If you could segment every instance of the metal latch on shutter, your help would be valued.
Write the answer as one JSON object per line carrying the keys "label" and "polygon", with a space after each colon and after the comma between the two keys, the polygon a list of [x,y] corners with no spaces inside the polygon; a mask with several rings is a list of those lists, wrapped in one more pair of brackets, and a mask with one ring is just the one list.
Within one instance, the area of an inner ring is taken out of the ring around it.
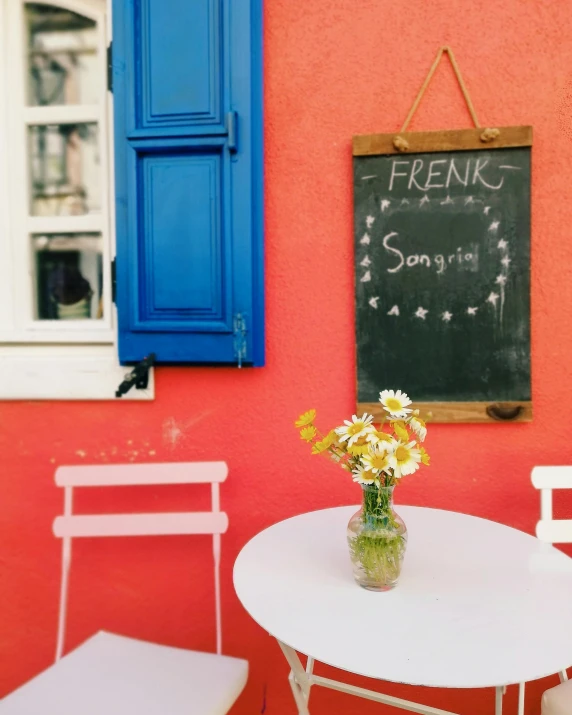
{"label": "metal latch on shutter", "polygon": [[245,317],[240,313],[234,314],[233,322],[234,344],[234,354],[239,368],[242,368],[242,362],[247,358],[247,342],[246,337],[247,331]]}
{"label": "metal latch on shutter", "polygon": [[118,399],[128,392],[133,386],[137,389],[147,389],[149,380],[149,371],[154,364],[156,357],[155,353],[151,353],[134,366],[130,373],[128,373],[123,381],[118,387],[116,391],[115,395]]}

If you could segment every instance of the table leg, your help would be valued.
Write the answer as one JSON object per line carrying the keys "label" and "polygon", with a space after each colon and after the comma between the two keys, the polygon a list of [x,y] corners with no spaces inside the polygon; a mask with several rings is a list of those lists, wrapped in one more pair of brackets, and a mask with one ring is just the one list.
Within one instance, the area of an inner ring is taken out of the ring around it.
{"label": "table leg", "polygon": [[278,643],[284,654],[291,668],[289,680],[292,691],[298,710],[298,715],[310,715],[308,708],[308,703],[311,685],[307,673],[303,667],[298,655],[295,650],[283,643],[277,639]]}
{"label": "table leg", "polygon": [[518,703],[518,715],[524,715],[525,690],[525,684],[520,682],[519,686]]}
{"label": "table leg", "polygon": [[495,715],[502,715],[503,697],[503,686],[496,687],[495,713]]}

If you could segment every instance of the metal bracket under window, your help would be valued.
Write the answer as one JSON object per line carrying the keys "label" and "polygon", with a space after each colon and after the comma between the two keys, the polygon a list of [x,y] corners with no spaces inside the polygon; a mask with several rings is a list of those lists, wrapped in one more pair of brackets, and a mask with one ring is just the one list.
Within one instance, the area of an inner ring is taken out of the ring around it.
{"label": "metal bracket under window", "polygon": [[247,355],[247,347],[246,334],[247,332],[245,318],[241,313],[234,314],[233,322],[234,344],[234,351],[236,360],[239,368],[241,368],[243,360],[245,360]]}
{"label": "metal bracket under window", "polygon": [[151,353],[140,362],[135,365],[131,372],[126,375],[124,381],[118,386],[115,395],[118,399],[125,394],[134,386],[138,389],[147,389],[149,380],[149,371],[154,364],[156,357],[155,353]]}

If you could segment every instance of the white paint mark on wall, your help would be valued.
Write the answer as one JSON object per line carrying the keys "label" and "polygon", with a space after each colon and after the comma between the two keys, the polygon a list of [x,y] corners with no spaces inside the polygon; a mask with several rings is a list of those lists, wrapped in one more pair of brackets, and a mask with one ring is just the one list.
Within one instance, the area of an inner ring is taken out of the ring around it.
{"label": "white paint mark on wall", "polygon": [[369,245],[371,240],[369,234],[367,233],[365,233],[362,238],[361,237],[360,243],[364,245]]}
{"label": "white paint mark on wall", "polygon": [[395,305],[388,311],[387,315],[398,316],[400,315],[399,307],[396,305]]}
{"label": "white paint mark on wall", "polygon": [[367,180],[372,179],[377,177],[377,175],[370,175],[362,177],[362,180]]}
{"label": "white paint mark on wall", "polygon": [[485,206],[484,209],[484,214],[487,215],[489,214],[491,207],[489,206]]}
{"label": "white paint mark on wall", "polygon": [[428,195],[424,195],[420,201],[420,206],[430,202],[429,196]]}
{"label": "white paint mark on wall", "polygon": [[372,263],[367,255],[362,260],[360,263],[360,265],[364,267],[367,267]]}
{"label": "white paint mark on wall", "polygon": [[371,272],[368,270],[362,277],[360,280],[360,282],[367,282],[371,281]]}
{"label": "white paint mark on wall", "polygon": [[377,296],[369,299],[369,305],[375,309],[379,308],[377,302],[378,304],[379,297]]}
{"label": "white paint mark on wall", "polygon": [[381,201],[380,207],[382,212],[385,212],[385,209],[389,207],[391,202],[389,200],[383,199]]}
{"label": "white paint mark on wall", "polygon": [[508,243],[503,239],[502,239],[498,242],[497,247],[501,250],[503,250],[507,248],[508,247]]}
{"label": "white paint mark on wall", "polygon": [[369,214],[366,218],[366,226],[369,230],[371,228],[375,220],[375,217],[370,215]]}
{"label": "white paint mark on wall", "polygon": [[496,307],[496,303],[499,297],[500,296],[496,293],[492,291],[487,299],[487,302],[491,303],[494,307]]}
{"label": "white paint mark on wall", "polygon": [[444,311],[441,316],[443,321],[446,322],[450,322],[450,321],[453,316],[453,314],[448,311]]}
{"label": "white paint mark on wall", "polygon": [[478,308],[476,307],[468,307],[467,312],[467,314],[472,316],[476,315]]}
{"label": "white paint mark on wall", "polygon": [[501,223],[497,220],[491,223],[489,227],[489,231],[494,232],[496,232],[498,229],[500,224]]}
{"label": "white paint mark on wall", "polygon": [[429,311],[420,306],[415,313],[415,317],[425,320],[426,316]]}

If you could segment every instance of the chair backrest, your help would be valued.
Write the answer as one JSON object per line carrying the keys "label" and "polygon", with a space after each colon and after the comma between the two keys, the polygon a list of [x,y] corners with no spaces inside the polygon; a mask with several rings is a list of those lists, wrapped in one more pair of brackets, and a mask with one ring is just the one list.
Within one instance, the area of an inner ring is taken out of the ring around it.
{"label": "chair backrest", "polygon": [[[59,467],[55,474],[56,485],[64,489],[64,514],[55,519],[53,526],[55,536],[62,539],[62,573],[56,654],[56,662],[62,655],[64,646],[67,615],[68,590],[72,539],[79,537],[102,537],[201,534],[213,534],[216,634],[216,648],[219,655],[222,651],[220,579],[221,534],[228,529],[228,515],[220,510],[219,484],[227,479],[228,469],[226,462],[213,462],[166,463],[111,465],[68,466]],[[211,510],[204,512],[84,515],[73,515],[73,489],[77,487],[97,487],[190,484],[211,484]]]}
{"label": "chair backrest", "polygon": [[535,488],[540,490],[541,502],[541,517],[536,526],[536,535],[542,541],[549,543],[572,543],[572,519],[553,519],[553,507],[552,490],[557,489],[572,489],[572,466],[538,466],[533,468],[531,475],[532,483]]}

